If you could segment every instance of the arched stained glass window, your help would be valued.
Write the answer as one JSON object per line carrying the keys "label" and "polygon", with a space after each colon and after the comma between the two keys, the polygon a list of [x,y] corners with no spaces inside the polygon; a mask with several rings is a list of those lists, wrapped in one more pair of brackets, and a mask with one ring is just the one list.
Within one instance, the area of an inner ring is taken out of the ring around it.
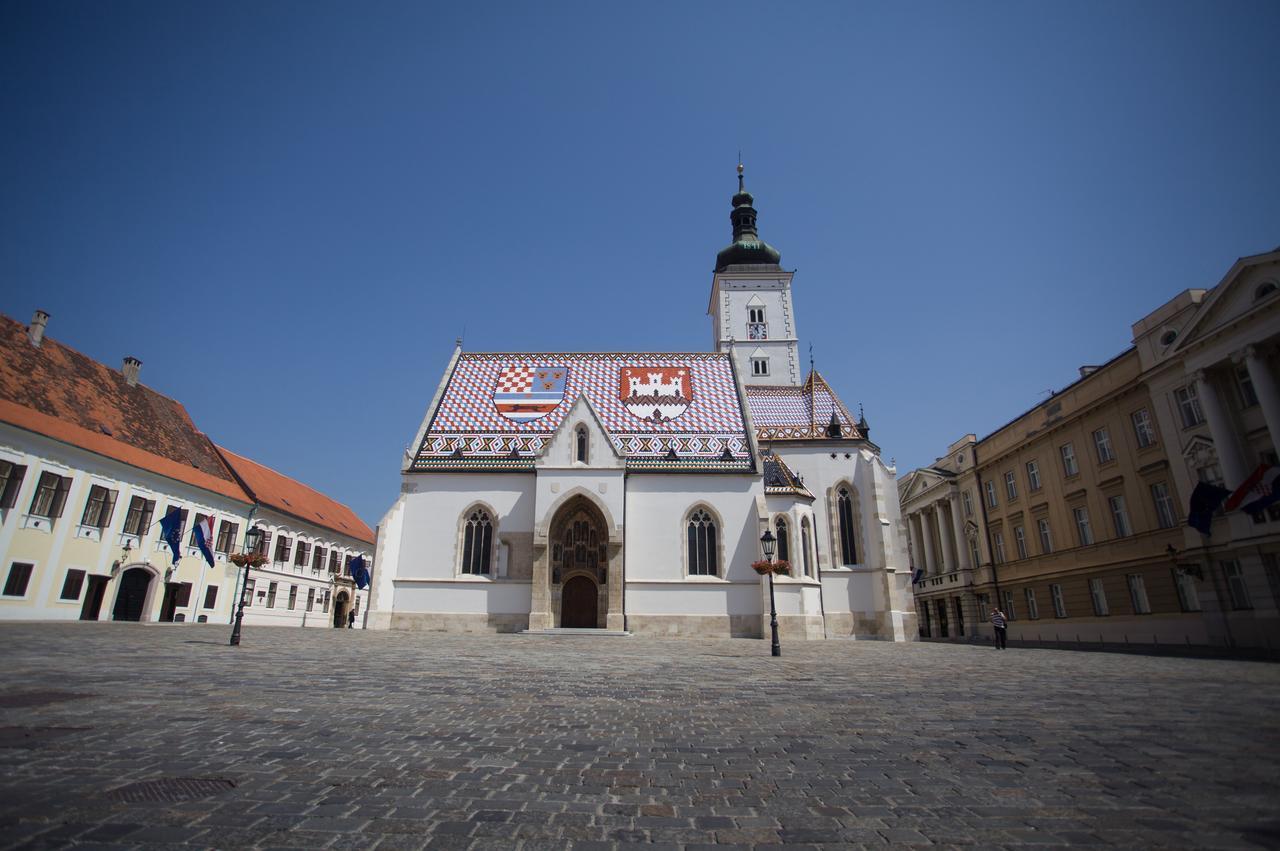
{"label": "arched stained glass window", "polygon": [[838,522],[842,561],[843,565],[858,564],[855,540],[852,498],[847,488],[841,486],[837,495],[837,504]]}
{"label": "arched stained glass window", "polygon": [[812,576],[816,578],[812,563],[810,536],[810,525],[808,517],[803,517],[801,524],[801,542],[804,574],[807,576]]}
{"label": "arched stained glass window", "polygon": [[486,511],[478,509],[468,515],[464,531],[462,562],[462,574],[488,575],[491,571],[492,537],[492,522]]}
{"label": "arched stained glass window", "polygon": [[776,535],[776,550],[778,560],[786,561],[790,561],[788,523],[784,517],[778,517],[775,523]]}
{"label": "arched stained glass window", "polygon": [[687,530],[688,562],[688,571],[690,575],[718,575],[718,561],[717,530],[715,522],[709,513],[703,509],[697,509],[690,517]]}

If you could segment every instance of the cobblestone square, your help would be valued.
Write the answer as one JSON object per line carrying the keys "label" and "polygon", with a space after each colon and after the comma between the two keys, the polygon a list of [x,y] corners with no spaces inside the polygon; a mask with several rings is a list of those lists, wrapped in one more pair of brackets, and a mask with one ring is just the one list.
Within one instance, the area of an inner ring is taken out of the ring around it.
{"label": "cobblestone square", "polygon": [[[6,847],[515,848],[882,847],[888,845],[1274,847],[1280,845],[1280,668],[1272,664],[1046,650],[841,641],[785,644],[782,659],[770,659],[767,642],[383,633],[358,631],[246,628],[244,646],[228,648],[226,625],[3,624],[5,692],[0,697],[0,844]],[[134,782],[188,780],[133,788]]]}

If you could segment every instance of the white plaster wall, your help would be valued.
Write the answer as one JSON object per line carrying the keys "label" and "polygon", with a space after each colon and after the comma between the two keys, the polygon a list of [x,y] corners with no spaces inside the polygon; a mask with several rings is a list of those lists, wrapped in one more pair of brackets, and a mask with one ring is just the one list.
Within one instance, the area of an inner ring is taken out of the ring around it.
{"label": "white plaster wall", "polygon": [[594,468],[589,466],[577,466],[569,468],[540,468],[537,473],[535,515],[537,525],[548,529],[556,511],[570,493],[584,491],[608,509],[608,518],[616,525],[621,525],[624,510],[625,488],[625,472],[621,469]]}
{"label": "white plaster wall", "polygon": [[823,601],[826,613],[861,613],[870,615],[884,610],[882,585],[877,578],[877,574],[867,570],[849,570],[839,569],[832,571],[824,571],[822,577]]}
{"label": "white plaster wall", "polygon": [[[380,564],[380,569],[395,578],[453,579],[456,573],[459,521],[463,512],[478,501],[492,508],[496,515],[497,533],[496,546],[505,532],[532,532],[533,524],[535,476],[529,473],[415,473],[405,475],[403,487],[403,517],[396,562]],[[396,610],[407,610],[397,603]],[[440,611],[430,607],[424,611]]]}
{"label": "white plaster wall", "polygon": [[685,574],[686,516],[695,505],[707,505],[719,519],[723,578],[729,581],[755,583],[756,575],[749,565],[760,556],[759,537],[761,533],[756,514],[756,497],[764,495],[760,476],[708,474],[633,474],[627,478],[625,514],[626,521],[625,566],[627,581],[661,581],[690,586],[718,580],[701,577],[691,578]]}
{"label": "white plaster wall", "polygon": [[[789,273],[779,273],[757,279],[744,276],[722,276],[719,280],[719,297],[712,306],[716,349],[728,352],[730,340],[736,341],[733,350],[737,370],[745,384],[799,384],[801,380],[795,319],[791,301]],[[769,340],[764,341],[748,340],[748,304],[756,296],[764,305]],[[770,376],[752,377],[750,356],[756,347],[763,348],[770,359]]]}
{"label": "white plaster wall", "polygon": [[527,582],[505,581],[491,581],[481,579],[461,582],[447,581],[400,580],[394,583],[397,612],[463,613],[474,614],[527,614],[531,609],[531,584]]}
{"label": "white plaster wall", "polygon": [[664,583],[628,583],[626,589],[627,613],[639,615],[710,615],[757,614],[761,613],[758,582],[733,583],[723,582],[676,585]]}

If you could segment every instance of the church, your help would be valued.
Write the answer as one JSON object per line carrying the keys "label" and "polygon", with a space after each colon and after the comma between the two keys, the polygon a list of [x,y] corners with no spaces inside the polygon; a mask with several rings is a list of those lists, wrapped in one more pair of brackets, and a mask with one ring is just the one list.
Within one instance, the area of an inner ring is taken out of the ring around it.
{"label": "church", "polygon": [[780,253],[758,237],[755,207],[738,165],[738,191],[732,198],[733,243],[718,253],[710,291],[713,349],[699,352],[467,352],[457,346],[402,463],[400,494],[379,525],[368,628],[457,632],[550,632],[570,630],[688,638],[766,637],[770,620],[769,577],[756,574],[766,530],[776,538],[776,558],[789,562],[790,572],[773,579],[777,618],[783,639],[854,638],[905,641],[918,635],[894,468],[885,464],[864,416],[855,417],[820,374],[801,365],[791,272],[782,267]]}

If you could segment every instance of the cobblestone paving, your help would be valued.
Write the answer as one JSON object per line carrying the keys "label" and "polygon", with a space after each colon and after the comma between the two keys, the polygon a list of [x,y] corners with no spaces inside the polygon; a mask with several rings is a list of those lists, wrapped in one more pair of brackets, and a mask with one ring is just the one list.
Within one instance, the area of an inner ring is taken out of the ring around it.
{"label": "cobblestone paving", "polygon": [[[226,626],[0,624],[5,690],[0,699],[0,847],[522,848],[875,847],[886,845],[1280,847],[1280,666],[1260,663],[922,644],[846,642],[790,643],[775,661],[762,641],[666,641],[612,638],[477,636],[247,628],[243,647],[228,648]],[[121,786],[161,778],[227,779],[236,787],[194,800],[148,802]]]}

